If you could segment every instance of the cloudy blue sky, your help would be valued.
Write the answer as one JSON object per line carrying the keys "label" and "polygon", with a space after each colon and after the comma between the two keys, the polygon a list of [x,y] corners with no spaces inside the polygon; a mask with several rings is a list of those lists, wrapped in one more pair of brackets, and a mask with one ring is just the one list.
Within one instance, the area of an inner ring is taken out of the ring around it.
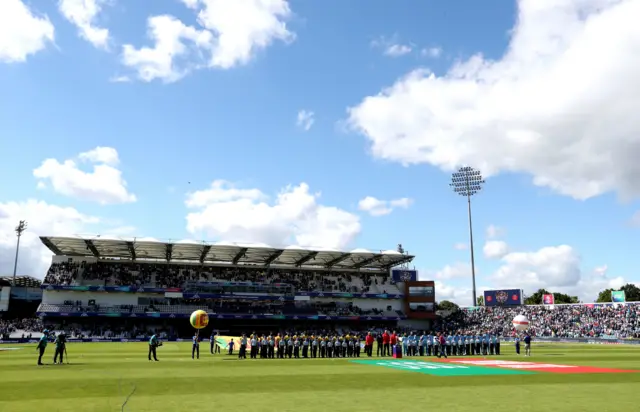
{"label": "cloudy blue sky", "polygon": [[0,273],[12,273],[16,222],[25,218],[30,224],[24,239],[18,273],[43,277],[50,257],[36,236],[73,234],[231,241],[341,248],[394,249],[399,242],[415,256],[421,278],[438,280],[437,298],[471,303],[466,201],[449,190],[450,173],[464,164],[480,169],[486,177],[486,186],[473,200],[479,289],[491,287],[548,288],[593,300],[600,289],[640,280],[633,257],[638,245],[640,178],[640,79],[639,0],[534,0],[482,2],[448,1],[157,0],[151,3],[116,0],[3,0],[0,4],[0,189]]}

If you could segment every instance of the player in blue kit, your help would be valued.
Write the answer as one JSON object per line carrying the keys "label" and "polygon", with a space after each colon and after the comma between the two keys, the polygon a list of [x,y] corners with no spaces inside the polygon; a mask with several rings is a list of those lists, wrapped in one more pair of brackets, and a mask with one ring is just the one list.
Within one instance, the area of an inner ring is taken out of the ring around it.
{"label": "player in blue kit", "polygon": [[198,360],[199,358],[199,341],[200,343],[199,337],[197,332],[193,337],[192,340],[192,359],[194,359],[197,357]]}

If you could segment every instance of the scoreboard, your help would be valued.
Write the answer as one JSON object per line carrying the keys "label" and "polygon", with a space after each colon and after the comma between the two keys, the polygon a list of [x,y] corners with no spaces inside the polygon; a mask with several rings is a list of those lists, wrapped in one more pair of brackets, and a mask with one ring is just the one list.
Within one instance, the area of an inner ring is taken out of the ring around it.
{"label": "scoreboard", "polygon": [[404,309],[409,319],[435,319],[435,285],[434,281],[408,281],[404,283]]}

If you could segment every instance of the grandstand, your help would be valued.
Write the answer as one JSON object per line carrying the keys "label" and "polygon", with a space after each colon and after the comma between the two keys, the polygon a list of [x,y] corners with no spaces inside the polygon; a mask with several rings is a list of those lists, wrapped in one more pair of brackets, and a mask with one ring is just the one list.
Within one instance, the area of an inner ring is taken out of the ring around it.
{"label": "grandstand", "polygon": [[[71,237],[41,237],[41,242],[55,254],[42,286],[43,298],[37,313],[47,322],[56,324],[63,323],[90,324],[93,329],[139,329],[155,324],[176,335],[187,333],[185,318],[196,309],[206,310],[215,322],[215,328],[227,331],[277,330],[285,326],[336,328],[345,325],[394,327],[400,322],[413,322],[435,318],[433,282],[418,282],[416,270],[394,269],[412,262],[414,256],[391,250],[376,253],[361,248],[348,252],[323,249],[307,249],[298,247],[276,248],[265,245],[247,245],[224,242],[206,243],[137,241],[133,239],[118,239]],[[407,296],[415,289],[419,295],[410,305]]]}
{"label": "grandstand", "polygon": [[13,286],[17,288],[40,288],[42,283],[41,281],[34,277],[20,275],[15,277],[15,284],[13,276],[0,276],[0,283],[5,283]]}

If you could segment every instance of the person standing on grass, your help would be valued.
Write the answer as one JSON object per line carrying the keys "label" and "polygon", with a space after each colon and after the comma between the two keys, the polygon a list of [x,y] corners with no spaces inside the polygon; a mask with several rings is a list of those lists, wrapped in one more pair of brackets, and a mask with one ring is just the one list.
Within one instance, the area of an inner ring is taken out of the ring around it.
{"label": "person standing on grass", "polygon": [[310,344],[308,336],[304,335],[306,336],[303,336],[302,349],[302,358],[308,358],[309,352],[309,346]]}
{"label": "person standing on grass", "polygon": [[514,340],[515,344],[515,350],[517,355],[520,355],[520,338],[517,336],[516,335]]}
{"label": "person standing on grass", "polygon": [[365,338],[365,354],[369,357],[373,356],[372,355],[372,350],[374,339],[371,333],[372,332],[368,332],[366,337]]}
{"label": "person standing on grass", "polygon": [[318,348],[319,338],[312,336],[311,339],[311,357],[313,358],[317,358]]}
{"label": "person standing on grass", "polygon": [[531,336],[527,333],[525,332],[524,342],[525,344],[525,356],[531,356]]}
{"label": "person standing on grass", "polygon": [[297,336],[294,336],[294,343],[293,341],[294,347],[294,358],[298,359],[299,357],[300,359],[300,342]]}
{"label": "person standing on grass", "polygon": [[293,336],[289,337],[288,335],[287,340],[287,356],[290,360],[292,358],[293,352],[293,347],[294,343]]}
{"label": "person standing on grass", "polygon": [[42,360],[42,358],[45,352],[47,344],[48,344],[48,335],[49,331],[45,328],[36,348],[39,352],[38,365],[43,365]]}
{"label": "person standing on grass", "polygon": [[278,348],[277,355],[279,359],[284,359],[284,357],[286,349],[286,342],[285,338],[280,338],[278,341]]}
{"label": "person standing on grass", "polygon": [[383,356],[391,356],[390,345],[390,337],[389,333],[386,329],[382,335],[383,351],[382,357]]}
{"label": "person standing on grass", "polygon": [[217,338],[217,334],[215,330],[213,330],[210,337],[210,353],[213,354],[216,352],[220,353],[219,352],[219,347],[217,347],[217,343],[216,338]]}
{"label": "person standing on grass", "polygon": [[[447,345],[447,340],[443,332],[439,337],[440,348],[440,352],[445,358],[449,357],[447,355],[447,348],[446,343]],[[438,356],[439,358],[441,357],[439,356]]]}
{"label": "person standing on grass", "polygon": [[251,347],[250,352],[250,359],[257,359],[258,346],[258,342],[255,335],[253,333],[251,336],[250,343]]}
{"label": "person standing on grass", "polygon": [[382,334],[379,332],[376,333],[377,352],[376,350],[377,355],[375,356],[384,356],[383,351],[383,341]]}
{"label": "person standing on grass", "polygon": [[491,347],[490,354],[492,355],[496,355],[498,354],[497,349],[497,338],[495,334],[492,334],[491,337],[491,344],[490,349]]}
{"label": "person standing on grass", "polygon": [[54,344],[55,342],[55,352],[54,356],[53,363],[56,364],[59,356],[60,361],[58,362],[63,365],[63,360],[66,344],[65,346],[66,341],[66,337],[64,333],[60,333],[56,338]]}
{"label": "person standing on grass", "polygon": [[500,355],[500,335],[498,334],[496,335],[495,336],[495,353],[496,355]]}
{"label": "person standing on grass", "polygon": [[239,353],[238,358],[241,359],[246,359],[246,355],[247,339],[245,334],[242,334],[241,338],[240,339]]}
{"label": "person standing on grass", "polygon": [[157,356],[157,347],[159,346],[159,342],[157,337],[154,333],[149,340],[149,345],[148,360],[151,361],[152,359],[152,355],[154,361],[158,361]]}
{"label": "person standing on grass", "polygon": [[199,359],[199,337],[197,331],[196,333],[192,339],[192,359]]}
{"label": "person standing on grass", "polygon": [[275,355],[275,342],[274,337],[270,334],[268,338],[268,358],[270,359],[274,359]]}
{"label": "person standing on grass", "polygon": [[235,347],[235,341],[234,343],[233,338],[231,338],[228,344],[228,355],[233,355],[234,345]]}

